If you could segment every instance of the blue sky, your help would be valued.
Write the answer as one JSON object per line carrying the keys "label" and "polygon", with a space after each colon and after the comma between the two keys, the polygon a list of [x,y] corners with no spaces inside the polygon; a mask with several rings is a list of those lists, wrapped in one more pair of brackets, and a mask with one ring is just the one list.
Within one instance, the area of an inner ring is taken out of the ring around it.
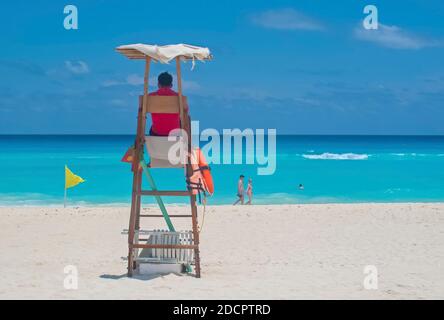
{"label": "blue sky", "polygon": [[[119,44],[142,43],[158,44],[185,43],[209,47],[215,59],[205,64],[199,63],[192,72],[190,63],[183,66],[186,93],[189,97],[193,118],[201,120],[201,127],[230,128],[276,128],[279,133],[308,134],[444,134],[444,2],[439,0],[371,1],[344,0],[340,1],[167,1],[53,1],[16,1],[2,2],[0,20],[2,49],[0,56],[0,134],[40,134],[53,133],[119,134],[135,132],[137,96],[142,90],[143,62],[128,60],[114,51]],[[366,4],[375,4],[379,12],[379,30],[366,32],[362,27],[363,9]],[[75,4],[79,11],[79,30],[65,30],[63,9],[66,4]],[[155,64],[152,70],[154,75],[165,70],[174,72],[173,66]]]}

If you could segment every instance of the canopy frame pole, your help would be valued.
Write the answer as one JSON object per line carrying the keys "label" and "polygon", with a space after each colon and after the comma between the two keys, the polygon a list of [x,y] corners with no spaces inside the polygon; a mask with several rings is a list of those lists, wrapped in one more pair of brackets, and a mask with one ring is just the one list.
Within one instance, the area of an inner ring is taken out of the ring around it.
{"label": "canopy frame pole", "polygon": [[185,126],[184,109],[182,97],[183,96],[182,87],[181,70],[181,66],[180,57],[176,57],[176,71],[178,90],[179,104],[180,116],[181,128],[186,130]]}
{"label": "canopy frame pole", "polygon": [[[144,146],[145,142],[146,122],[147,107],[147,103],[149,91],[149,76],[150,72],[151,58],[147,56],[145,60],[144,85],[144,90],[142,110],[142,121],[141,126],[142,126],[140,135],[139,140],[140,138],[140,143],[141,149],[139,153],[139,160],[143,160]],[[137,205],[136,224],[135,229],[138,230],[140,229],[140,221],[141,199],[140,192],[142,188],[142,168],[140,168],[139,173],[139,180],[137,194],[138,192],[137,199]]]}

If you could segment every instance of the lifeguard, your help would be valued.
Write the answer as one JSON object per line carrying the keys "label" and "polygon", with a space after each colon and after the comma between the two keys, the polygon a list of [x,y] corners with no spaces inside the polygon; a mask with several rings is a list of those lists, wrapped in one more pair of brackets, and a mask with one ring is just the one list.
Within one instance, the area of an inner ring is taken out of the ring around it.
{"label": "lifeguard", "polygon": [[[180,128],[180,117],[179,113],[151,113],[152,121],[152,125],[150,131],[150,135],[155,136],[168,136],[172,130]],[[151,96],[178,96],[178,93],[172,90],[173,82],[173,77],[168,72],[164,72],[158,75],[158,90],[149,94]],[[188,107],[185,103],[184,107],[184,111],[188,114]]]}

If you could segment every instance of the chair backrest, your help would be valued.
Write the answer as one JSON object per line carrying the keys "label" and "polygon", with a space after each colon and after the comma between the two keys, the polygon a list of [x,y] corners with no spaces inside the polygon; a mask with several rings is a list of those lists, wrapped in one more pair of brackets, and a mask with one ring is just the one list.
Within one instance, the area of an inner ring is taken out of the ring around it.
{"label": "chair backrest", "polygon": [[[179,98],[178,96],[148,96],[146,113],[180,113]],[[186,105],[187,99],[185,96],[182,96],[183,107]],[[142,106],[143,100],[143,95],[142,94],[139,99]]]}
{"label": "chair backrest", "polygon": [[[155,168],[177,168],[184,167],[184,162],[176,164],[172,164],[168,159],[168,149],[177,142],[168,141],[168,137],[150,136],[145,136],[145,143],[148,153],[150,156],[150,167]],[[153,113],[180,114],[179,96],[148,96],[147,98],[146,113]],[[185,123],[181,124],[182,128],[189,128],[189,118],[185,117]],[[183,107],[188,104],[185,96],[182,96]],[[140,105],[143,105],[143,94],[140,98]],[[188,150],[187,145],[184,144],[184,150]]]}

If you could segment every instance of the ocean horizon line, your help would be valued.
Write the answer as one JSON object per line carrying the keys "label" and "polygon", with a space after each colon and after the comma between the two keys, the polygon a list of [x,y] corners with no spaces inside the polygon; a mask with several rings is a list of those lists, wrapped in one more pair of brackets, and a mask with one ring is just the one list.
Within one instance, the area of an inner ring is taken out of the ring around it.
{"label": "ocean horizon line", "polygon": [[[280,134],[277,134],[277,136],[287,136],[296,137],[294,136],[303,137],[444,137],[444,134],[297,134],[284,133]],[[18,134],[0,133],[0,137],[21,136],[135,136],[134,133],[85,133],[20,133]]]}

